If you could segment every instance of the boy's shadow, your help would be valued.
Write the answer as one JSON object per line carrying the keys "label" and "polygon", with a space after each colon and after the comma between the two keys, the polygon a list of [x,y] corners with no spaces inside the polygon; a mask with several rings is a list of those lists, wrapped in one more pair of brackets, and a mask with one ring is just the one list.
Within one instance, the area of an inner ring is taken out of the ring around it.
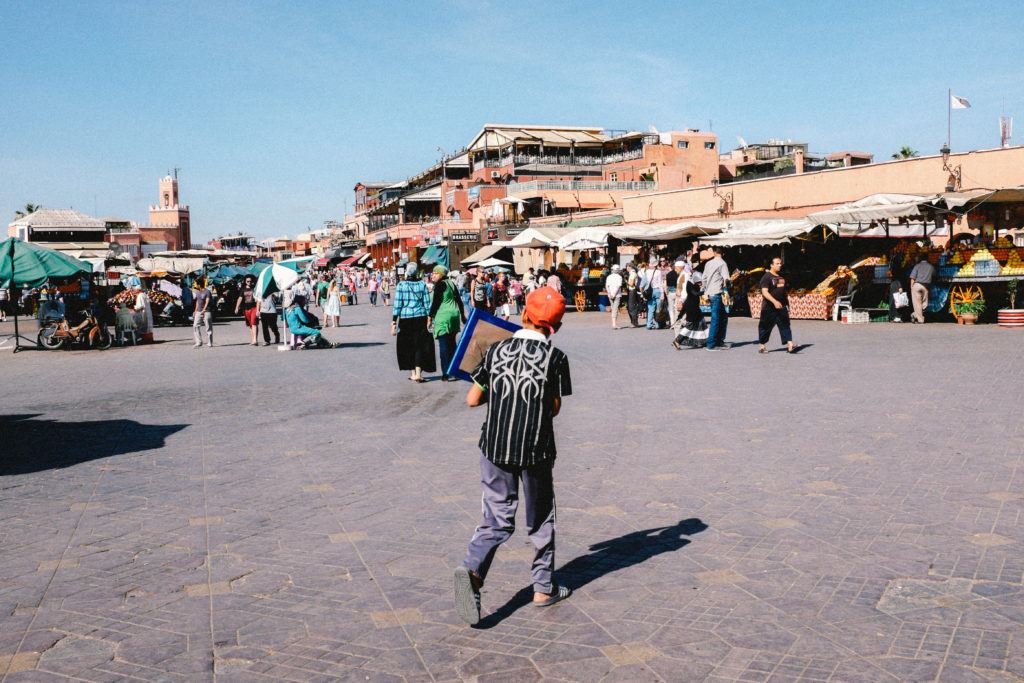
{"label": "boy's shadow", "polygon": [[[557,570],[560,585],[564,585],[576,591],[594,580],[612,572],[641,563],[657,555],[678,550],[691,542],[686,536],[698,533],[709,527],[698,518],[688,518],[672,526],[655,528],[639,531],[591,545],[589,554],[577,557]],[[519,609],[532,602],[534,590],[531,584],[517,592],[506,604],[482,619],[475,627],[482,629],[492,628]]]}

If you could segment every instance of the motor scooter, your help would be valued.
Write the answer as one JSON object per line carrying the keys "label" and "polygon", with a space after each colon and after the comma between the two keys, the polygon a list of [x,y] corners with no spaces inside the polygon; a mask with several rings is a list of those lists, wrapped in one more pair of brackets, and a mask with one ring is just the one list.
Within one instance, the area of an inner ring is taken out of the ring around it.
{"label": "motor scooter", "polygon": [[100,322],[94,314],[90,312],[83,321],[72,327],[65,318],[47,318],[44,325],[39,331],[37,338],[38,344],[43,348],[49,350],[55,350],[78,343],[102,350],[110,349],[112,342],[112,337],[107,328],[106,324]]}

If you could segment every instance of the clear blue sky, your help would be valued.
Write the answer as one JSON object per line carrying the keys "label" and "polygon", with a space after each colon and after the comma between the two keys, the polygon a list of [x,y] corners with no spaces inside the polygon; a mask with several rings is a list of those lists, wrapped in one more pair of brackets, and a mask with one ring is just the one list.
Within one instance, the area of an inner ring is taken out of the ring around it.
{"label": "clear blue sky", "polygon": [[854,149],[873,153],[881,161],[906,144],[926,155],[938,152],[946,136],[946,88],[969,99],[973,108],[953,112],[953,151],[997,147],[1002,99],[1019,124],[1015,143],[1024,145],[1024,15],[1018,2],[721,2],[381,2],[47,2],[6,0],[2,13],[7,39],[0,65],[5,102],[0,115],[0,213],[8,223],[27,202],[146,222],[160,176],[178,166],[182,201],[191,205],[194,240],[244,229],[260,237],[303,231],[351,210],[353,185],[360,180],[402,180],[437,161],[439,146],[450,150],[465,146],[485,122],[597,125],[609,128],[670,130],[713,126],[724,148],[774,137],[809,142],[812,154]]}

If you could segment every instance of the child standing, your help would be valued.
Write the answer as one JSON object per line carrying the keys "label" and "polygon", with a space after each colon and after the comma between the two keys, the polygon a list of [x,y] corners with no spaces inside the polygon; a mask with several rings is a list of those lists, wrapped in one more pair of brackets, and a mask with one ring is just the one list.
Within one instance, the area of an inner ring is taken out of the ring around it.
{"label": "child standing", "polygon": [[568,357],[551,343],[550,336],[560,328],[566,300],[551,288],[543,287],[528,294],[522,318],[523,328],[508,339],[490,345],[480,365],[472,373],[474,384],[467,396],[467,404],[472,407],[487,402],[487,413],[479,442],[483,508],[483,519],[470,542],[461,567],[454,571],[455,608],[462,619],[471,625],[480,621],[480,592],[496,550],[513,534],[521,481],[528,534],[536,550],[532,568],[535,607],[549,606],[569,597],[572,589],[552,583],[555,555],[555,506],[552,473],[556,452],[552,419],[559,413],[562,397],[572,393]]}

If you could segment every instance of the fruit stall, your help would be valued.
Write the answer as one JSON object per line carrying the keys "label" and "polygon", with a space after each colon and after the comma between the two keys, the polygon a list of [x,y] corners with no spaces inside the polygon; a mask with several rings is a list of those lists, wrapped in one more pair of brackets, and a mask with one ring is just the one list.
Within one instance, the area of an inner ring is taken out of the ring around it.
{"label": "fruit stall", "polygon": [[[836,270],[812,289],[799,288],[788,291],[790,319],[825,320],[830,319],[837,297],[847,294],[852,282],[856,284],[858,277],[853,267],[839,266]],[[756,277],[749,280],[747,287],[747,299],[751,316],[756,318],[760,316],[762,297],[759,287],[760,277],[763,273],[763,269],[757,269],[758,272],[750,271]]]}

